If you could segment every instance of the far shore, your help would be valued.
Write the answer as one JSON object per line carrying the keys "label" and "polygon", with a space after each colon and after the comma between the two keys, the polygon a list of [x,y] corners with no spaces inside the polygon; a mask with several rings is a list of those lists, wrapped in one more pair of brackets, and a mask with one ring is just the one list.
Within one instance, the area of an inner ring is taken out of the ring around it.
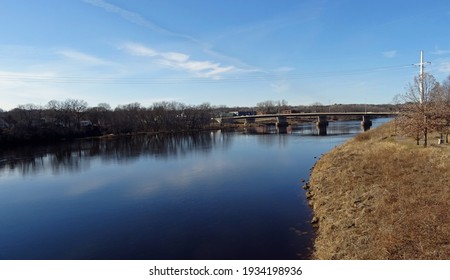
{"label": "far shore", "polygon": [[[50,144],[68,141],[78,140],[101,139],[112,139],[122,137],[128,137],[138,135],[151,135],[164,134],[187,133],[216,130],[231,130],[235,129],[240,130],[245,130],[245,128],[272,125],[276,125],[276,121],[263,119],[251,124],[244,124],[244,120],[232,123],[223,123],[221,124],[214,122],[202,127],[197,128],[179,129],[166,129],[143,131],[134,131],[118,133],[108,132],[98,133],[94,133],[94,135],[83,135],[84,133],[79,133],[80,135],[56,136],[52,134],[41,133],[36,137],[19,137],[13,140],[0,138],[0,143],[2,147],[15,147],[24,145],[45,144]],[[298,119],[293,119],[289,120],[289,125],[298,125],[308,123],[313,123],[315,119],[306,119],[300,118]],[[329,121],[340,121],[359,120],[356,116],[338,116]],[[101,130],[106,130],[108,129],[102,128]]]}
{"label": "far shore", "polygon": [[309,200],[315,216],[311,222],[317,226],[317,234],[314,246],[313,259],[321,259],[450,259],[450,182],[450,148],[448,144],[437,145],[437,139],[432,138],[433,146],[426,148],[415,145],[415,141],[398,136],[396,132],[395,122],[392,121],[373,130],[360,134],[351,140],[327,153],[317,162],[310,176],[310,182],[306,187]]}

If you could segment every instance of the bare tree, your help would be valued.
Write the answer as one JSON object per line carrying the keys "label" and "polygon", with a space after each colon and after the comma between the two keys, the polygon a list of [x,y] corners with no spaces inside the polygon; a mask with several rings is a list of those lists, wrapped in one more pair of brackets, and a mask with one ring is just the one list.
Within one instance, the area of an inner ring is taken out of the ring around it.
{"label": "bare tree", "polygon": [[87,102],[83,100],[73,99],[67,99],[64,103],[64,109],[67,114],[71,117],[71,123],[76,127],[80,127],[80,122],[82,119],[84,114],[88,107],[88,103]]}
{"label": "bare tree", "polygon": [[[187,129],[199,129],[209,127],[213,113],[213,108],[208,102],[197,106],[190,106],[176,102],[161,102],[147,108],[138,103],[117,106],[113,112],[109,104],[101,103],[96,107],[89,108],[84,100],[68,99],[64,101],[51,100],[44,108],[31,104],[26,104],[7,112],[0,112],[2,124],[0,143],[20,143],[26,141],[55,141],[59,139],[71,139],[77,137],[96,136],[108,133],[129,133],[155,131],[183,131]],[[89,120],[94,125],[82,125],[81,120]]]}
{"label": "bare tree", "polygon": [[87,119],[91,121],[94,126],[100,127],[103,131],[104,132],[110,133],[110,129],[112,128],[113,114],[111,110],[111,106],[109,104],[105,103],[99,103],[96,107],[88,108],[86,111],[86,115]]}
{"label": "bare tree", "polygon": [[284,100],[279,100],[277,103],[278,108],[278,112],[280,113],[284,110],[290,109],[289,108],[288,101],[287,101],[283,99]]}
{"label": "bare tree", "polygon": [[277,103],[274,101],[268,100],[266,101],[265,101],[257,103],[257,110],[264,114],[270,114],[277,113]]}
{"label": "bare tree", "polygon": [[143,124],[140,118],[140,114],[144,107],[141,107],[140,103],[135,102],[129,104],[117,106],[114,111],[114,128],[115,132],[123,133],[127,133],[136,132],[142,129]]}
{"label": "bare tree", "polygon": [[433,100],[436,104],[436,111],[435,116],[436,128],[441,135],[441,140],[444,134],[446,135],[445,140],[447,144],[449,142],[450,122],[450,75],[445,82],[440,87],[438,92],[437,90],[434,96],[433,95]]}
{"label": "bare tree", "polygon": [[56,100],[52,100],[48,102],[46,106],[47,110],[47,115],[49,119],[49,121],[52,121],[55,126],[63,126],[67,127],[68,125],[69,119],[63,110],[64,106],[63,102],[61,102]]}
{"label": "bare tree", "polygon": [[310,108],[313,113],[314,112],[321,112],[325,111],[325,107],[322,103],[318,102],[315,102],[310,105]]}
{"label": "bare tree", "polygon": [[[400,119],[401,126],[406,135],[414,135],[418,145],[421,138],[423,138],[425,148],[428,143],[428,134],[436,128],[436,117],[437,103],[435,98],[438,94],[440,89],[440,85],[432,75],[428,74],[424,74],[422,82],[419,77],[415,77],[414,82],[408,86],[407,92],[397,97],[397,100],[400,104],[399,108],[400,112],[399,121]],[[421,82],[423,85],[423,97],[421,90]]]}
{"label": "bare tree", "polygon": [[22,125],[28,129],[38,126],[42,116],[42,107],[37,105],[31,104],[27,104],[25,105],[19,105],[15,110],[17,114],[19,123],[17,124]]}

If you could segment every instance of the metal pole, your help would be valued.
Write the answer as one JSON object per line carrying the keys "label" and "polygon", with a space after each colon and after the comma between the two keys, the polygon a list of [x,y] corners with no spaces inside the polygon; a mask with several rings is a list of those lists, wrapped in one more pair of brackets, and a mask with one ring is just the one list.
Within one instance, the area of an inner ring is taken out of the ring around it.
{"label": "metal pole", "polygon": [[422,104],[424,100],[424,79],[423,75],[424,71],[423,51],[422,49],[421,52],[420,69],[420,83],[419,88],[420,86],[420,103]]}

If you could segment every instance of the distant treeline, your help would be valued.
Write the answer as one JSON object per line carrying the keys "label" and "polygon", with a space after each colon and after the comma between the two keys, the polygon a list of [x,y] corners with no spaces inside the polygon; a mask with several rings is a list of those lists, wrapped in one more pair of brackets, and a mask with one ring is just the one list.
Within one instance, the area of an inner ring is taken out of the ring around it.
{"label": "distant treeline", "polygon": [[156,103],[149,107],[143,107],[138,102],[119,106],[112,110],[108,104],[102,103],[95,107],[89,107],[86,101],[81,100],[69,99],[65,101],[50,101],[45,107],[37,106],[32,104],[22,105],[12,110],[5,112],[0,112],[0,144],[12,144],[24,142],[44,142],[85,137],[100,136],[110,134],[124,134],[142,132],[180,131],[201,129],[209,126],[213,115],[211,106],[207,103],[196,106],[190,106],[176,102],[164,102]]}
{"label": "distant treeline", "polygon": [[318,102],[308,105],[289,106],[286,100],[275,101],[269,100],[267,101],[257,103],[256,110],[261,113],[271,114],[280,113],[286,110],[290,110],[294,113],[304,113],[327,112],[387,112],[396,111],[397,109],[395,105],[389,104],[373,105],[375,104],[336,104],[324,105]]}
{"label": "distant treeline", "polygon": [[138,103],[117,106],[114,110],[106,103],[101,103],[94,107],[89,107],[86,101],[74,99],[68,99],[64,101],[51,100],[45,107],[31,104],[21,105],[14,109],[7,111],[0,110],[0,144],[18,144],[26,142],[41,142],[58,141],[62,139],[69,139],[99,136],[111,134],[129,134],[141,132],[160,132],[189,131],[210,128],[212,124],[219,125],[213,121],[213,117],[219,117],[223,114],[231,111],[250,110],[261,113],[278,113],[288,109],[294,112],[319,112],[370,111],[374,112],[395,110],[393,105],[342,105],[338,104],[330,105],[322,105],[318,103],[308,106],[288,106],[286,101],[267,101],[258,103],[256,107],[241,107],[229,108],[225,106],[212,106],[208,103],[193,106],[177,102],[161,102],[145,107]]}

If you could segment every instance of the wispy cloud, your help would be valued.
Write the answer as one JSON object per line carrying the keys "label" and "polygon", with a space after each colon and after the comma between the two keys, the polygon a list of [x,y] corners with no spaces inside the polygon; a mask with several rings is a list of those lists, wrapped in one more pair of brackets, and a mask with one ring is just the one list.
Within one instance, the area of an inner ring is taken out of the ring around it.
{"label": "wispy cloud", "polygon": [[145,18],[138,13],[133,12],[122,8],[113,4],[107,2],[103,0],[81,0],[84,2],[91,5],[102,9],[108,12],[116,14],[123,18],[125,20],[131,23],[147,28],[160,33],[172,36],[177,37],[183,38],[196,43],[202,43],[195,38],[185,34],[174,32],[156,24]]}
{"label": "wispy cloud", "polygon": [[72,50],[64,50],[57,52],[61,55],[67,58],[78,62],[85,63],[93,65],[104,65],[111,64],[111,63],[107,61],[94,56],[83,53],[78,51]]}
{"label": "wispy cloud", "polygon": [[220,79],[222,74],[228,73],[237,69],[233,66],[223,66],[219,63],[207,61],[192,60],[189,55],[178,52],[161,52],[137,43],[127,43],[122,46],[123,50],[132,55],[152,58],[155,63],[174,69],[187,71],[194,74],[195,76],[207,78]]}
{"label": "wispy cloud", "polygon": [[132,55],[139,56],[152,57],[156,57],[158,54],[158,52],[153,49],[140,44],[134,43],[125,43],[127,44],[123,44],[120,48]]}
{"label": "wispy cloud", "polygon": [[136,13],[129,11],[112,4],[102,0],[83,0],[83,2],[87,3],[94,6],[98,7],[108,12],[117,14],[126,20],[132,23],[153,29],[160,32],[168,32],[168,31],[152,23],[144,18],[140,15]]}
{"label": "wispy cloud", "polygon": [[382,53],[385,58],[392,58],[396,57],[397,53],[397,51],[395,50],[389,50],[391,51],[386,51]]}
{"label": "wispy cloud", "polygon": [[173,31],[159,25],[144,17],[138,13],[127,10],[103,0],[81,0],[84,2],[93,6],[103,9],[104,11],[116,14],[125,20],[129,22],[156,32],[173,37],[183,39],[200,47],[204,53],[215,58],[223,61],[227,61],[239,67],[242,72],[260,72],[260,70],[256,67],[249,65],[238,58],[230,56],[215,50],[211,44],[198,39],[188,34]]}

